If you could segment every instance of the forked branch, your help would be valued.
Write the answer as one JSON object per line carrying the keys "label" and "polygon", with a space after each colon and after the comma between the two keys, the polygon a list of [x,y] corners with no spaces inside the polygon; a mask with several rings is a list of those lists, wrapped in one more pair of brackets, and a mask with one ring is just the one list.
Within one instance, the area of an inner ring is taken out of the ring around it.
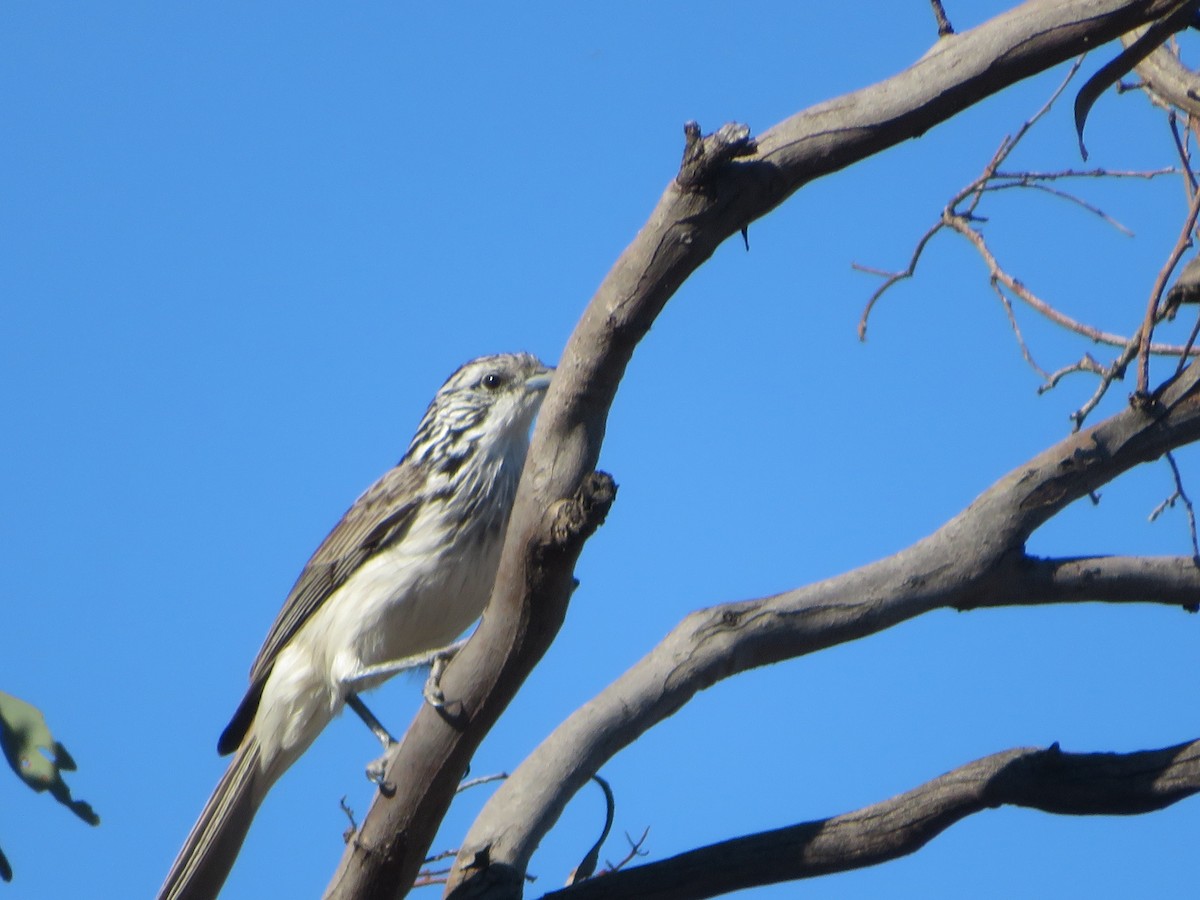
{"label": "forked branch", "polygon": [[971,814],[1006,805],[1070,815],[1126,815],[1155,811],[1200,792],[1200,740],[1165,748],[1125,754],[1063,752],[1056,744],[1046,749],[1021,748],[994,754],[956,769],[892,799],[843,815],[728,840],[659,861],[608,874],[544,896],[544,900],[597,900],[624,896],[641,900],[699,900],[740,889],[830,874],[874,865],[915,852],[943,831]]}

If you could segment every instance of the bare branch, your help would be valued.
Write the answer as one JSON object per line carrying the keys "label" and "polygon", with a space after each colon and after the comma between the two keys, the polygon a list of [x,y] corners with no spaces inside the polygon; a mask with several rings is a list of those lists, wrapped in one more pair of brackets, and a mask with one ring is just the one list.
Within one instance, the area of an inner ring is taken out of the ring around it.
{"label": "bare branch", "polygon": [[[1063,328],[1083,336],[1096,343],[1119,347],[1136,346],[1142,334],[1140,330],[1131,338],[1103,331],[1066,315],[1038,296],[1002,267],[988,246],[982,234],[972,226],[968,218],[948,210],[942,215],[944,224],[967,239],[975,248],[988,267],[990,277],[1043,316]],[[1149,344],[1149,353],[1167,355],[1183,355],[1185,348],[1167,344]]]}
{"label": "bare branch", "polygon": [[1012,189],[1025,189],[1039,191],[1046,193],[1053,197],[1065,200],[1078,206],[1101,219],[1125,235],[1130,237],[1134,236],[1134,232],[1093,204],[1074,194],[1039,183],[1035,180],[1020,179],[1015,181],[988,185],[985,190],[989,192],[995,192]]}
{"label": "bare branch", "polygon": [[987,590],[953,606],[961,611],[993,607],[1024,606],[1077,602],[1130,603],[1151,603],[1175,606],[1192,613],[1200,611],[1200,572],[1194,560],[1186,557],[1142,557],[1110,556],[1045,559],[1023,556],[1004,571],[999,572]]}
{"label": "bare branch", "polygon": [[1149,180],[1163,176],[1179,174],[1181,170],[1175,167],[1163,167],[1158,169],[1146,170],[1112,170],[1104,168],[1098,168],[1087,170],[1079,170],[1069,169],[1052,172],[1029,171],[1025,172],[1008,172],[996,171],[993,177],[1000,180],[1008,180],[1024,182],[1043,181],[1051,181],[1074,178],[1095,179],[1142,179]]}
{"label": "bare branch", "polygon": [[1032,369],[1049,383],[1053,376],[1038,365],[1034,359],[1021,331],[1010,301],[997,279],[993,278],[990,283],[1004,309],[1012,329],[1020,347],[1023,357]]}
{"label": "bare branch", "polygon": [[[1040,394],[1052,389],[1067,375],[1082,372],[1103,376],[1106,371],[1090,354],[1085,354],[1080,360],[1057,370],[1048,376],[1045,384],[1038,388],[1038,393]],[[1186,358],[1181,358],[1182,362],[1186,362]]]}
{"label": "bare branch", "polygon": [[937,608],[969,609],[994,606],[1087,601],[1164,603],[1191,609],[1200,595],[1200,571],[1189,558],[1033,560],[1022,552],[1028,536],[1053,515],[1130,468],[1200,437],[1200,367],[1193,367],[1166,389],[1153,413],[1132,406],[1099,425],[1073,435],[1006,475],[933,535],[888,558],[837,577],[771,597],[724,604],[690,613],[657,647],[556,729],[521,765],[488,802],[464,842],[464,854],[487,853],[491,866],[503,862],[514,873],[523,871],[531,853],[577,789],[615,753],[689,702],[696,693],[733,674],[855,640]]}
{"label": "bare branch", "polygon": [[861,315],[857,331],[860,341],[865,341],[868,320],[876,303],[886,291],[899,281],[911,278],[914,274],[919,260],[926,246],[936,233],[945,226],[940,220],[926,232],[917,243],[907,268],[900,272],[891,273],[857,264],[852,265],[856,270],[885,277],[885,281],[870,297]]}
{"label": "bare branch", "polygon": [[1078,430],[1106,393],[1113,381],[1123,378],[1128,364],[1134,357],[1136,350],[1136,343],[1132,341],[1124,349],[1121,354],[1104,372],[1096,389],[1091,397],[1077,410],[1071,414],[1070,418],[1075,429]]}
{"label": "bare branch", "polygon": [[1139,334],[1138,356],[1139,360],[1137,391],[1140,396],[1149,395],[1149,356],[1153,352],[1151,341],[1154,327],[1162,316],[1160,308],[1163,293],[1171,274],[1185,251],[1191,244],[1191,235],[1200,212],[1200,191],[1194,191],[1188,212],[1175,245],[1166,262],[1159,272],[1152,288]]}
{"label": "bare branch", "polygon": [[724,841],[657,862],[615,872],[545,896],[545,900],[595,900],[599,898],[636,897],[642,900],[698,900],[741,889],[871,866],[915,852],[943,831],[970,815],[1005,805],[1070,815],[1130,815],[1159,810],[1200,792],[1200,740],[1165,748],[1131,753],[1066,753],[1055,744],[1046,749],[1021,748],[998,753],[960,767],[899,796],[852,813]]}
{"label": "bare branch", "polygon": [[1153,522],[1168,508],[1173,507],[1177,501],[1184,505],[1189,525],[1189,531],[1193,552],[1193,562],[1200,567],[1200,541],[1198,543],[1196,518],[1193,504],[1183,487],[1182,477],[1174,455],[1168,451],[1164,457],[1169,466],[1173,476],[1175,488],[1174,492],[1151,513],[1149,519]]}
{"label": "bare branch", "polygon": [[[574,584],[572,570],[583,543],[601,521],[613,497],[613,486],[593,480],[610,406],[632,352],[676,289],[722,242],[786,200],[804,184],[920,134],[991,94],[1173,10],[1172,0],[1043,0],[1024,4],[964,34],[943,39],[909,69],[878,84],[800,112],[759,136],[751,158],[725,160],[684,185],[672,179],[650,218],[612,268],[585,311],[561,356],[558,372],[543,404],[514,508],[491,602],[473,638],[448,666],[441,682],[448,703],[440,711],[423,705],[384,774],[398,788],[391,797],[377,796],[357,838],[348,848],[326,894],[334,898],[399,897],[413,881],[471,755],[550,644],[561,625]],[[447,890],[453,893],[468,883],[519,894],[524,866],[513,866],[507,851],[489,842],[463,847]]]}
{"label": "bare branch", "polygon": [[941,217],[918,241],[907,268],[899,272],[889,272],[853,263],[853,268],[866,273],[878,275],[885,278],[884,283],[871,295],[860,318],[857,331],[860,341],[865,341],[868,321],[875,304],[890,288],[900,281],[913,277],[918,262],[928,243],[945,225],[945,215],[968,197],[973,197],[968,209],[968,216],[973,213],[989,183],[996,175],[998,167],[1012,152],[1024,136],[1049,110],[1079,69],[1082,57],[1073,63],[1066,76],[1042,107],[1019,128],[1015,136],[1006,136],[981,174],[952,198],[946,206]]}

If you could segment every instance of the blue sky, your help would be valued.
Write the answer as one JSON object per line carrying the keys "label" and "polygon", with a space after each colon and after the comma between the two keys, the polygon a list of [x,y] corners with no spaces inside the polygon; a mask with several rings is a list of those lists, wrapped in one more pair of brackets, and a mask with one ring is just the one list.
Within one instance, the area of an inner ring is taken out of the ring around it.
{"label": "blue sky", "polygon": [[[768,4],[734,16],[725,4],[379,4],[10,4],[0,32],[3,191],[0,343],[5,641],[0,688],[38,705],[81,765],[69,782],[104,818],[97,830],[0,775],[0,843],[16,869],[13,898],[151,896],[223,767],[214,742],[241,696],[250,662],[300,566],[360,491],[400,457],[432,392],[461,361],[483,353],[526,348],[553,362],[592,292],[677,169],[685,120],[711,130],[732,119],[762,130],[806,106],[896,73],[926,50],[935,33],[926,3]],[[621,484],[617,505],[579,562],[580,586],[560,638],[475,759],[474,775],[512,769],[558,722],[643,655],[691,608],[804,585],[895,552],[937,527],[995,479],[1068,432],[1068,417],[1094,387],[1082,376],[1041,397],[973,252],[947,235],[932,243],[918,276],[883,299],[864,345],[854,329],[875,282],[850,263],[900,268],[947,198],[981,171],[999,141],[1045,101],[1062,68],[989,101],[919,139],[809,186],[750,231],[751,252],[731,240],[682,288],[636,353],[612,412],[601,465]],[[1135,750],[1195,738],[1200,623],[1172,609],[1078,607],[930,615],[872,638],[718,684],[603,769],[617,795],[617,825],[601,859],[622,857],[621,831],[648,834],[651,859],[745,832],[836,814],[878,801],[994,750],[1060,741],[1066,750]],[[1190,896],[1195,880],[1196,800],[1149,817],[1075,819],[1007,809],[971,817],[910,859],[804,884],[805,897]],[[1078,189],[1137,233],[1131,239],[1051,197],[1009,194],[990,201],[988,240],[1027,284],[1071,313],[1116,333],[1132,331],[1186,209],[1178,181],[1089,183]],[[343,716],[279,784],[260,813],[224,896],[318,896],[341,854],[341,796],[362,816],[371,796],[361,769],[379,750],[357,720]],[[1173,485],[1164,465],[1145,466],[1035,533],[1029,548],[1042,554],[1190,552],[1183,513],[1146,520]],[[1128,169],[1174,162],[1165,126],[1141,96],[1105,94],[1089,122],[1090,164]],[[585,788],[533,859],[534,893],[560,884],[600,829],[601,796]],[[1065,101],[1012,160],[1041,170],[1081,166]],[[1040,364],[1053,370],[1097,349],[1018,312]],[[400,731],[419,703],[419,682],[403,678],[376,693],[371,708]],[[487,789],[460,798],[433,850],[454,847]],[[990,1],[949,12],[962,29],[1005,7]],[[1189,485],[1200,479],[1200,455],[1178,454]],[[1119,384],[1100,411],[1115,412],[1131,387]],[[794,897],[796,885],[759,891],[759,897]]]}

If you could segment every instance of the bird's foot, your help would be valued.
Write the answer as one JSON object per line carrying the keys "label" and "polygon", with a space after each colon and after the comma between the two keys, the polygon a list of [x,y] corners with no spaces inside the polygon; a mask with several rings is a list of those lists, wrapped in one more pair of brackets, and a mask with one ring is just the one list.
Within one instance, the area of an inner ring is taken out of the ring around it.
{"label": "bird's foot", "polygon": [[369,763],[366,767],[365,772],[367,779],[373,783],[384,796],[389,797],[395,794],[396,786],[385,778],[387,766],[394,749],[398,744],[394,743],[388,748],[383,755]]}
{"label": "bird's foot", "polygon": [[431,669],[423,689],[423,697],[436,711],[445,708],[445,698],[440,686],[440,679],[449,662],[465,644],[464,640],[436,652],[431,661]]}

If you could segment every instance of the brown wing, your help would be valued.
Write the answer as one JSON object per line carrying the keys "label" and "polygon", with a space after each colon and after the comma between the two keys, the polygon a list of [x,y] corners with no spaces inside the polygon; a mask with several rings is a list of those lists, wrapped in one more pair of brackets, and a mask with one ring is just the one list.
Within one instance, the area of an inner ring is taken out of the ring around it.
{"label": "brown wing", "polygon": [[390,470],[359,497],[307,562],[271,628],[251,668],[249,689],[218,743],[219,753],[230,753],[239,746],[254,717],[265,682],[279,653],[326,600],[371,556],[403,537],[411,525],[419,505],[419,492],[424,473],[409,465],[402,464]]}

